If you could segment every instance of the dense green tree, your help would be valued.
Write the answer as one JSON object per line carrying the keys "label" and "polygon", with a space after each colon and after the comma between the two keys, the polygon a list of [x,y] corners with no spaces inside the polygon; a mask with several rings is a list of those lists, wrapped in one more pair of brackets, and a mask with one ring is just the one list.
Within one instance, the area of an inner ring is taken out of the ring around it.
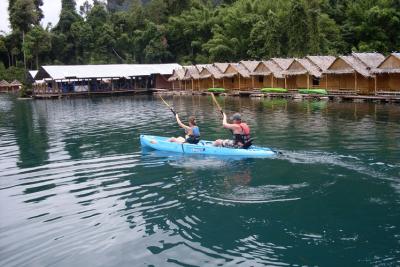
{"label": "dense green tree", "polygon": [[25,60],[31,67],[46,63],[67,64],[176,62],[184,64],[207,63],[215,61],[236,61],[246,59],[266,59],[271,57],[290,56],[301,57],[308,54],[344,54],[353,51],[378,51],[384,54],[399,49],[400,45],[400,0],[245,0],[132,0],[128,10],[116,12],[108,9],[104,1],[96,0],[91,5],[87,0],[77,11],[75,0],[62,0],[62,8],[59,21],[54,28],[42,29],[38,24],[43,15],[41,9],[44,0],[9,0],[9,14],[12,33],[0,37],[0,58],[5,69],[14,66],[10,72],[4,71],[14,77]]}
{"label": "dense green tree", "polygon": [[[26,58],[28,61],[35,62],[34,66],[39,70],[39,57],[50,51],[51,45],[50,38],[50,34],[44,29],[40,26],[36,26],[30,31],[29,31],[25,38],[25,41],[23,45],[23,49],[25,50]],[[33,64],[30,65],[33,66]]]}
{"label": "dense green tree", "polygon": [[249,50],[248,55],[254,59],[262,59],[280,56],[281,54],[281,47],[280,40],[281,36],[280,23],[279,19],[273,11],[269,10],[266,20],[261,20],[256,23],[251,31],[250,36]]}
{"label": "dense green tree", "polygon": [[288,55],[295,57],[301,57],[306,55],[308,51],[309,28],[307,15],[306,8],[303,1],[293,0],[290,9],[287,20],[287,24],[288,46]]}

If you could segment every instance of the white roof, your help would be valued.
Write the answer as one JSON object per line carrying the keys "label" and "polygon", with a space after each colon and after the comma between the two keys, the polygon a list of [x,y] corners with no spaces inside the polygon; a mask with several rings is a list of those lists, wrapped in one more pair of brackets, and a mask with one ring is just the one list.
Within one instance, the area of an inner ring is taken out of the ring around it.
{"label": "white roof", "polygon": [[[47,75],[53,79],[68,79],[68,77],[75,78],[111,78],[115,77],[118,78],[136,76],[148,76],[152,74],[159,74],[168,75],[172,74],[174,69],[182,67],[176,63],[172,63],[170,64],[118,64],[96,65],[62,65],[42,66],[40,72],[39,78],[42,78]],[[42,73],[43,69],[45,73]]]}
{"label": "white roof", "polygon": [[37,70],[31,70],[29,71],[28,71],[32,78],[36,78],[35,77],[38,72]]}

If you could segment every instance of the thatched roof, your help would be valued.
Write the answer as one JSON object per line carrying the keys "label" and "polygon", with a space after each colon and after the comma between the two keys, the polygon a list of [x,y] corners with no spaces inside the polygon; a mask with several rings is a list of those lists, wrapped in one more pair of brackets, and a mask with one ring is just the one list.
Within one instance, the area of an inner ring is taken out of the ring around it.
{"label": "thatched roof", "polygon": [[[282,71],[283,71],[274,61],[270,60],[266,61],[262,61],[258,63],[255,69],[255,70],[250,74],[254,76],[256,75],[261,76],[265,76],[273,74],[275,78],[283,78],[283,74]],[[262,69],[263,65],[266,69],[267,70],[263,69],[265,70]]]}
{"label": "thatched roof", "polygon": [[377,74],[379,73],[383,74],[384,73],[400,73],[400,53],[392,53],[392,54],[386,57],[385,60],[380,63],[378,67],[373,69],[372,72]]}
{"label": "thatched roof", "polygon": [[197,70],[196,66],[188,66],[184,68],[186,69],[185,74],[183,80],[195,79],[199,79],[200,77],[198,69]]}
{"label": "thatched roof", "polygon": [[229,66],[230,63],[214,63],[213,65],[222,73],[224,73]]}
{"label": "thatched roof", "polygon": [[[357,72],[358,73],[366,77],[370,77],[371,75],[369,71],[367,66],[361,61],[357,58],[353,56],[340,56],[332,63],[324,73],[331,74],[349,74]],[[332,66],[334,66],[337,61],[338,61],[341,60],[345,62],[347,66],[343,68],[339,69],[333,69]]]}
{"label": "thatched roof", "polygon": [[260,62],[261,61],[240,61],[239,63],[243,65],[250,73],[253,72]]}
{"label": "thatched roof", "polygon": [[206,64],[196,64],[195,66],[197,69],[199,73],[204,69],[202,68],[204,68],[208,65]]}
{"label": "thatched roof", "polygon": [[14,80],[14,81],[10,83],[10,85],[17,86],[22,86],[22,83],[17,80]]}
{"label": "thatched roof", "polygon": [[294,59],[292,58],[272,58],[271,60],[279,66],[282,70],[286,70],[292,63]]}
{"label": "thatched roof", "polygon": [[[230,63],[230,66],[237,71],[237,73],[241,76],[245,78],[249,78],[250,77],[250,73],[242,64],[236,63]],[[226,70],[224,74],[226,76],[233,76],[229,73],[226,73]]]}
{"label": "thatched roof", "polygon": [[300,75],[307,74],[307,73],[316,77],[321,77],[322,73],[321,69],[320,69],[315,65],[310,62],[307,58],[302,58],[304,59],[295,59],[290,65],[283,73],[285,75]]}
{"label": "thatched roof", "polygon": [[306,58],[323,71],[325,70],[334,62],[335,58],[334,56],[307,56]]}
{"label": "thatched roof", "polygon": [[181,80],[184,78],[185,74],[185,69],[183,66],[182,68],[178,68],[173,70],[173,74],[172,75],[168,80],[168,81],[172,81]]}
{"label": "thatched roof", "polygon": [[382,54],[374,52],[375,53],[357,53],[353,52],[352,55],[353,56],[362,62],[368,67],[371,69],[374,68],[378,67],[385,59],[385,58]]}
{"label": "thatched roof", "polygon": [[200,73],[200,79],[212,78],[219,79],[223,78],[223,75],[215,66],[211,65],[206,65]]}
{"label": "thatched roof", "polygon": [[0,82],[0,87],[8,87],[10,85],[7,81],[3,80],[1,81]]}

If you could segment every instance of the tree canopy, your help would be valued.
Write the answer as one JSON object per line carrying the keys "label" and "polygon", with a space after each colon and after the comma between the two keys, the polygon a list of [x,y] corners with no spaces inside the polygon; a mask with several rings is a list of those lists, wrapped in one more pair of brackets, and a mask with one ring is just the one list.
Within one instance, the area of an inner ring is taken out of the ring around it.
{"label": "tree canopy", "polygon": [[[396,0],[238,0],[223,1],[199,0],[150,0],[146,1],[132,0],[130,8],[124,11],[111,11],[103,1],[96,0],[93,4],[86,3],[77,8],[75,0],[62,0],[62,8],[59,21],[55,26],[42,27],[39,23],[43,16],[41,9],[43,0],[9,0],[10,23],[13,31],[9,34],[0,36],[0,57],[4,67],[22,67],[24,52],[28,68],[36,68],[40,65],[47,64],[134,63],[177,62],[183,64],[206,63],[217,61],[232,61],[278,57],[300,57],[310,54],[344,54],[354,51],[375,51],[387,53],[400,49],[400,2]],[[23,31],[27,35],[23,43],[21,35]]]}

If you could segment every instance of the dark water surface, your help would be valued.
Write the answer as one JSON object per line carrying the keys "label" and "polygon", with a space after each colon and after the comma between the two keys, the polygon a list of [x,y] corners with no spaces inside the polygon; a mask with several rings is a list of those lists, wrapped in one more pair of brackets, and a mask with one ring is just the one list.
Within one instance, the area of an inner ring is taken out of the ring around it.
{"label": "dark water surface", "polygon": [[[19,100],[2,95],[0,99],[0,266],[282,266],[400,266],[400,106],[365,103],[300,102],[281,100],[255,100],[239,98],[220,98],[223,107],[230,113],[240,110],[257,137],[257,144],[280,149],[284,155],[274,159],[241,159],[185,156],[176,154],[143,153],[139,144],[139,133],[169,136],[181,134],[171,115],[159,99],[150,96],[37,101]],[[204,139],[230,136],[220,125],[220,118],[208,97],[168,98],[184,118],[192,113],[196,114]]]}

